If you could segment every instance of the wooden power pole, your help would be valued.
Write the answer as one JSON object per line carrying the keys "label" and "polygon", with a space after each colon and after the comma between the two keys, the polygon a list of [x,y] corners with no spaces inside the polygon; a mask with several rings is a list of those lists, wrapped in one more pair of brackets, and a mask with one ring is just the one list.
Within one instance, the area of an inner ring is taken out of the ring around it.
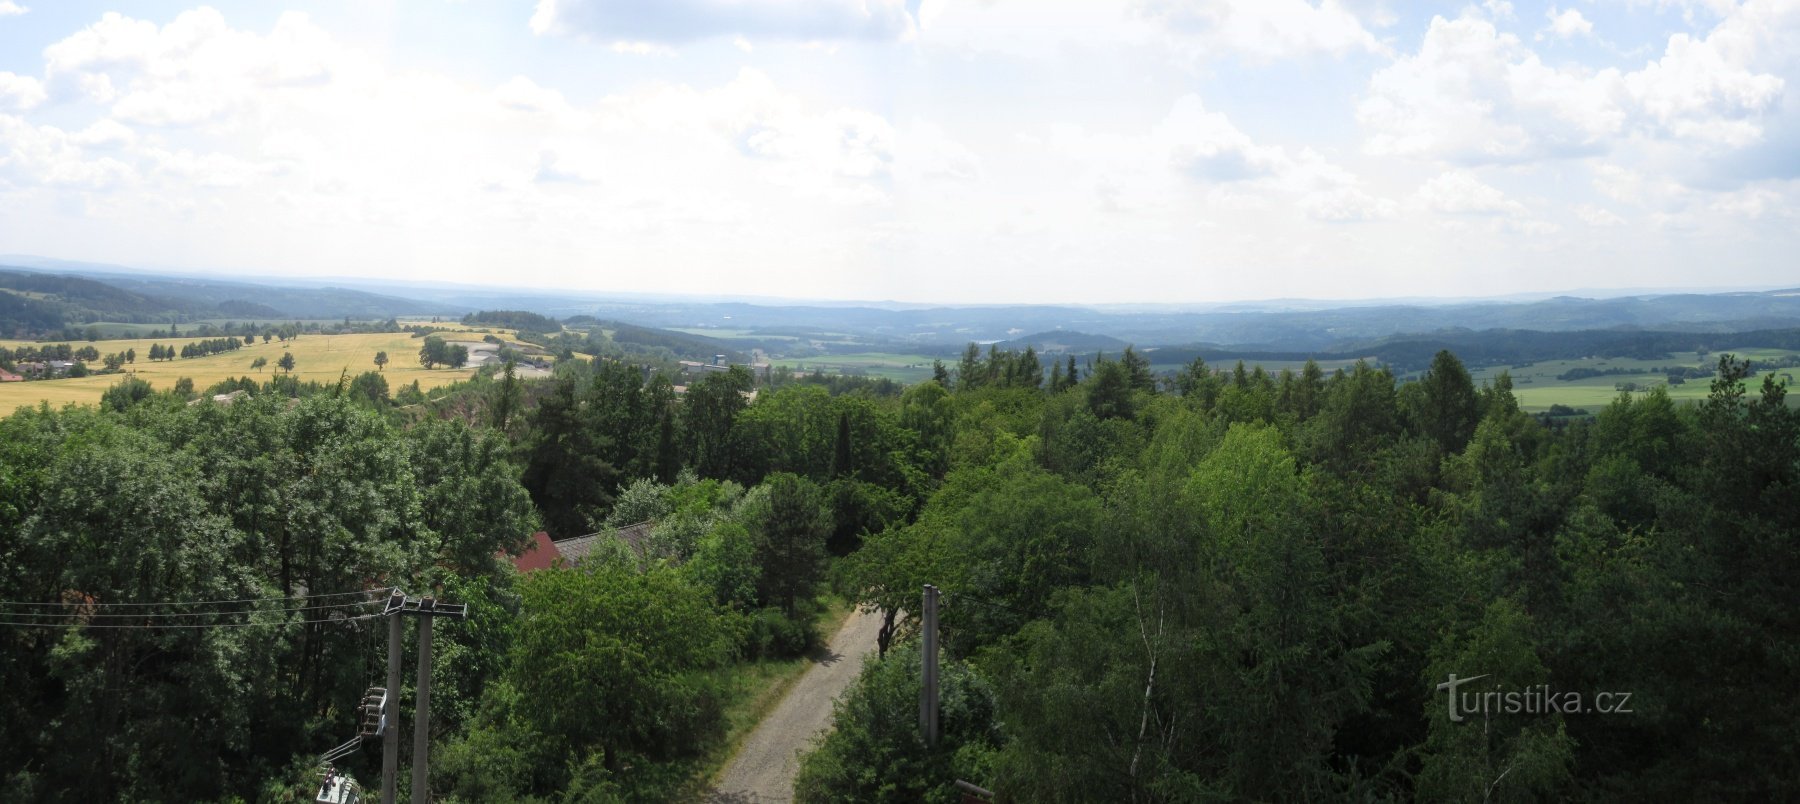
{"label": "wooden power pole", "polygon": [[922,678],[920,712],[920,729],[927,748],[934,746],[938,739],[939,724],[938,653],[938,613],[937,609],[939,591],[934,585],[926,584],[923,589],[922,610]]}
{"label": "wooden power pole", "polygon": [[[396,588],[390,597],[386,612],[389,618],[389,638],[387,673],[387,686],[390,703],[390,712],[397,716],[398,711],[397,698],[401,690],[402,632],[402,623],[398,613],[404,607],[405,595]],[[395,804],[398,762],[399,730],[396,723],[388,723],[383,735],[383,751],[381,804]]]}
{"label": "wooden power pole", "polygon": [[[419,619],[411,799],[414,804],[426,804],[429,794],[428,785],[429,713],[432,653],[432,623],[435,618],[444,616],[462,618],[467,616],[466,604],[442,604],[430,597],[412,598],[395,589],[385,612],[390,617],[388,667],[388,694],[395,697],[399,694],[402,632],[401,616],[413,616]],[[397,786],[399,731],[396,723],[390,723],[384,735],[382,804],[396,804]]]}

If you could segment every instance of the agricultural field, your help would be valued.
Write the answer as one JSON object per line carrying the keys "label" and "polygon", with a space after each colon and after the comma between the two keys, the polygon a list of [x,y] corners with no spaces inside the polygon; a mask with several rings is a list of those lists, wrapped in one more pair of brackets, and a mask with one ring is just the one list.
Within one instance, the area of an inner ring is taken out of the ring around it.
{"label": "agricultural field", "polygon": [[[346,370],[352,375],[374,369],[373,358],[378,351],[387,351],[390,361],[384,372],[392,389],[417,380],[424,390],[471,377],[474,368],[425,370],[416,358],[422,341],[406,333],[381,334],[303,335],[291,341],[258,342],[235,351],[203,357],[152,362],[146,358],[152,343],[178,346],[201,339],[191,337],[101,341],[91,344],[105,354],[135,348],[138,358],[127,369],[159,390],[171,387],[180,377],[192,378],[196,389],[204,389],[224,379],[241,376],[265,378],[279,372],[274,365],[286,351],[292,353],[296,362],[294,375],[302,380],[333,382]],[[99,375],[86,377],[0,384],[0,414],[47,401],[53,406],[96,403],[104,392],[124,375]],[[249,367],[257,357],[266,358],[270,364],[259,372]],[[0,340],[0,345],[15,347],[36,342]]]}
{"label": "agricultural field", "polygon": [[[903,383],[911,384],[931,378],[934,357],[916,354],[872,353],[847,354],[773,360],[776,364],[790,367],[799,372],[811,373],[816,370],[829,374],[867,375],[874,377],[885,377]],[[945,360],[948,365],[953,361]]]}
{"label": "agricultural field", "polygon": [[[1693,352],[1673,353],[1667,359],[1644,360],[1621,358],[1597,358],[1545,361],[1518,368],[1495,366],[1472,370],[1471,374],[1478,385],[1490,382],[1502,371],[1510,372],[1513,382],[1514,394],[1523,410],[1541,412],[1556,404],[1596,411],[1618,398],[1617,384],[1633,382],[1641,392],[1657,386],[1666,386],[1671,398],[1678,401],[1700,401],[1710,393],[1710,378],[1691,379],[1681,385],[1667,386],[1667,377],[1661,370],[1673,367],[1714,367],[1721,354],[1731,353],[1741,358],[1772,360],[1795,353],[1778,349],[1722,349],[1705,356]],[[1632,373],[1604,375],[1573,380],[1558,380],[1558,376],[1576,368],[1607,369],[1631,369]],[[1790,387],[1800,389],[1792,380],[1800,377],[1800,368],[1780,368],[1773,371],[1777,379],[1788,378]],[[1752,391],[1761,384],[1760,373],[1750,381]],[[1800,403],[1800,395],[1790,393],[1789,404]]]}

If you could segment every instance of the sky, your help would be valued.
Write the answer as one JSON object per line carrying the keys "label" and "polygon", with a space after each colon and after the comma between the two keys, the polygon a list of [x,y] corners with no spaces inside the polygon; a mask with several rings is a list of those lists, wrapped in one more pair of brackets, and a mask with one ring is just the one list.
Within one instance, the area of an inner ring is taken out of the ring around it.
{"label": "sky", "polygon": [[1800,286],[1800,0],[1490,0],[1469,4],[1360,0],[264,0],[250,2],[0,0],[0,252],[232,275],[434,280],[524,288],[943,302],[1199,302],[1273,298],[1471,297],[1570,289]]}

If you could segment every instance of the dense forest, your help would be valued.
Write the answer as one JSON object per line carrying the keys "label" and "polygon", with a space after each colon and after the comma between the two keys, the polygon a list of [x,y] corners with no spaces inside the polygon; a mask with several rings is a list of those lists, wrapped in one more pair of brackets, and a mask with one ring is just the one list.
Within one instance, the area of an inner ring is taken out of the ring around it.
{"label": "dense forest", "polygon": [[[23,409],[0,424],[0,801],[307,801],[316,757],[354,732],[358,698],[382,678],[387,634],[379,607],[391,587],[470,604],[469,619],[440,623],[433,694],[432,797],[445,801],[658,801],[697,797],[696,772],[724,738],[724,710],[741,668],[816,647],[824,602],[837,594],[883,614],[882,649],[837,708],[836,729],[807,753],[795,794],[800,801],[958,801],[954,779],[974,781],[1007,801],[1788,799],[1800,794],[1800,708],[1790,691],[1799,666],[1800,418],[1773,377],[1746,384],[1747,364],[1723,355],[1703,404],[1677,405],[1660,391],[1624,396],[1589,419],[1549,426],[1517,409],[1507,377],[1478,388],[1455,355],[1440,351],[1416,383],[1363,363],[1341,372],[1216,371],[1199,359],[1163,383],[1135,351],[1089,365],[972,346],[958,363],[897,394],[869,383],[765,380],[742,368],[707,374],[676,394],[672,376],[618,359],[560,360],[554,379],[526,383],[500,371],[406,408],[353,386],[243,381],[235,404],[191,403],[192,391],[123,383],[96,409]],[[942,740],[928,747],[919,735],[919,598],[924,583],[942,589]],[[1450,711],[1440,683],[1482,677],[1463,692],[1624,694],[1619,711]],[[575,565],[519,575],[509,560],[540,526],[559,538],[654,522],[641,546],[614,540]],[[365,781],[378,777],[378,751],[338,763]]]}

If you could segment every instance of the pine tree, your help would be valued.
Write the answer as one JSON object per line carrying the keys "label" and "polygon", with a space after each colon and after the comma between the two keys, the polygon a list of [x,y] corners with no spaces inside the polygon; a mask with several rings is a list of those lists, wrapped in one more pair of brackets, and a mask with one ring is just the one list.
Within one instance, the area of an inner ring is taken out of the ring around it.
{"label": "pine tree", "polygon": [[958,390],[965,391],[980,387],[985,378],[985,371],[981,359],[979,347],[971,341],[966,347],[958,367]]}
{"label": "pine tree", "polygon": [[1034,348],[1028,344],[1023,354],[1017,361],[1017,370],[1015,374],[1015,384],[1029,389],[1036,390],[1040,388],[1043,382],[1043,373],[1041,364]]}

